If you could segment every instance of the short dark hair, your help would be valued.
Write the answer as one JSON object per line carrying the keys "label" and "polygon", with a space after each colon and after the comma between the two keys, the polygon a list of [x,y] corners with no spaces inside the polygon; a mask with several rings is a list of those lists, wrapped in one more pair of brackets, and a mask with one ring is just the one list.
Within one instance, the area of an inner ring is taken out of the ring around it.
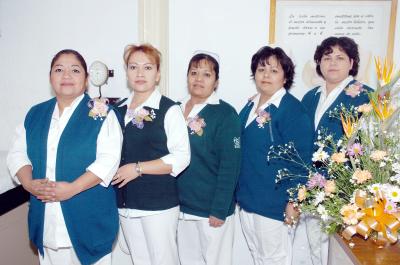
{"label": "short dark hair", "polygon": [[192,66],[197,67],[199,63],[203,60],[204,60],[211,64],[216,76],[216,80],[219,80],[219,64],[217,60],[209,54],[200,53],[195,55],[194,55],[191,59],[188,65],[187,74],[188,76],[189,72],[189,71]]}
{"label": "short dark hair", "polygon": [[51,71],[55,63],[59,58],[62,55],[67,54],[71,54],[75,56],[76,58],[80,63],[84,70],[86,79],[88,77],[88,73],[87,66],[86,62],[82,55],[78,52],[74,50],[70,49],[65,49],[60,51],[53,57],[53,58],[51,62],[50,73],[51,75]]}
{"label": "short dark hair", "polygon": [[266,63],[270,57],[274,56],[277,60],[281,66],[284,72],[284,77],[286,80],[284,87],[286,90],[290,89],[293,83],[295,72],[295,68],[294,64],[288,55],[282,49],[278,47],[274,48],[268,46],[264,46],[257,51],[252,57],[251,62],[251,67],[252,77],[254,80],[255,73],[259,65],[265,66]]}
{"label": "short dark hair", "polygon": [[327,55],[333,52],[333,47],[338,46],[342,51],[346,53],[349,58],[353,60],[353,67],[349,70],[349,75],[356,76],[358,73],[359,63],[360,61],[358,47],[354,40],[348,37],[329,37],[324,40],[317,47],[314,56],[314,60],[317,65],[316,70],[319,76],[323,77],[320,67],[320,63],[323,55]]}

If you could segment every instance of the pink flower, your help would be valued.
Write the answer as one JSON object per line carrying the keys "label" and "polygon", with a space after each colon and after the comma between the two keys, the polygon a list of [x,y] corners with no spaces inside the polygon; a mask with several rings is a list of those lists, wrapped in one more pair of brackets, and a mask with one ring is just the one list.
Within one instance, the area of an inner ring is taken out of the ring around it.
{"label": "pink flower", "polygon": [[107,116],[108,110],[109,108],[108,103],[108,99],[106,98],[97,98],[90,100],[88,103],[89,109],[90,107],[89,116],[96,120],[97,118],[102,119],[102,118]]}
{"label": "pink flower", "polygon": [[138,109],[137,116],[138,116],[142,118],[143,119],[144,117],[149,115],[149,111],[143,108],[142,107],[139,111]]}
{"label": "pink flower", "polygon": [[326,183],[326,179],[320,173],[316,173],[308,180],[307,184],[307,188],[310,189],[314,188],[315,187],[324,188],[324,187]]}
{"label": "pink flower", "polygon": [[359,95],[363,90],[363,85],[361,83],[357,82],[351,85],[346,88],[345,87],[345,91],[346,95],[347,95],[353,98]]}
{"label": "pink flower", "polygon": [[257,111],[257,115],[256,122],[258,123],[258,127],[260,128],[264,128],[264,124],[265,124],[271,120],[271,118],[270,113],[265,111],[266,110],[260,109]]}
{"label": "pink flower", "polygon": [[203,118],[201,118],[197,115],[193,118],[189,118],[187,122],[188,126],[189,127],[191,131],[190,134],[197,134],[198,136],[202,136],[203,132],[203,128],[207,125],[206,124]]}
{"label": "pink flower", "polygon": [[354,143],[347,151],[348,155],[352,156],[363,155],[363,148],[360,143]]}
{"label": "pink flower", "polygon": [[128,109],[126,114],[129,118],[134,126],[140,129],[143,129],[144,127],[144,121],[148,121],[149,122],[153,121],[156,117],[156,115],[153,109],[150,111],[146,109],[142,108],[136,111],[132,109]]}

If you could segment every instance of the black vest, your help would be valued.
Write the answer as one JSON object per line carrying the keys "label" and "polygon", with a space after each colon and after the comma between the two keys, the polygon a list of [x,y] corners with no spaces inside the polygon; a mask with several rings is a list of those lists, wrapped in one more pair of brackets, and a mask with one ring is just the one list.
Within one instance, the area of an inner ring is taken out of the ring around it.
{"label": "black vest", "polygon": [[[121,124],[124,136],[122,149],[120,166],[130,163],[142,162],[159,159],[169,153],[167,146],[167,138],[164,127],[164,121],[165,115],[169,108],[176,103],[166,97],[162,96],[160,101],[159,110],[143,107],[149,111],[153,110],[156,116],[152,121],[144,121],[144,126],[141,130],[135,126],[130,122],[124,127],[124,119],[127,109],[126,105],[116,107]],[[168,174],[164,175],[156,175],[144,174],[141,176],[131,181],[121,188],[117,188],[117,196],[118,208],[126,208],[144,210],[163,210],[178,206],[178,197],[175,177]],[[124,102],[123,100],[119,105]]]}

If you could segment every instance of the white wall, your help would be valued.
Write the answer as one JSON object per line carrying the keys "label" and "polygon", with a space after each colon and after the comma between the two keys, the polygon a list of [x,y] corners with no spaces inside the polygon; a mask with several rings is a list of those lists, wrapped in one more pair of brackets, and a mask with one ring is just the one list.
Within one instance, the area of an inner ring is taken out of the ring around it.
{"label": "white wall", "polygon": [[220,55],[220,80],[218,92],[223,99],[232,104],[238,109],[243,105],[248,97],[255,93],[255,89],[250,77],[250,64],[251,56],[262,46],[267,44],[268,36],[269,1],[261,0],[244,1],[240,0],[204,0],[200,2],[195,0],[170,0],[170,59],[170,72],[169,95],[174,99],[180,99],[186,95],[186,77],[187,65],[195,50],[207,50],[215,52]]}
{"label": "white wall", "polygon": [[[220,81],[218,92],[221,98],[230,103],[238,110],[242,108],[247,98],[255,92],[254,84],[250,79],[250,58],[262,45],[268,45],[269,23],[269,0],[254,0],[250,1],[230,0],[221,0],[217,1],[207,0],[200,1],[192,0],[170,0],[170,64],[169,95],[174,99],[180,99],[186,95],[186,76],[187,64],[195,50],[200,49],[213,51],[219,54],[221,58],[220,67]],[[400,7],[398,7],[395,40],[394,61],[400,69]],[[307,88],[296,88],[293,92],[296,96],[301,97]],[[307,49],[315,50],[315,47],[303,47]]]}
{"label": "white wall", "polygon": [[[120,0],[116,1],[100,0],[71,0],[67,1],[57,0],[0,0],[0,90],[2,94],[0,98],[0,109],[3,127],[0,133],[0,150],[7,150],[16,125],[22,121],[28,109],[34,104],[50,98],[51,92],[48,77],[50,62],[54,54],[62,49],[71,48],[80,52],[84,57],[89,65],[95,60],[100,60],[107,64],[109,68],[115,70],[115,77],[110,79],[108,84],[102,88],[104,96],[122,96],[130,93],[126,87],[125,74],[122,57],[123,49],[126,44],[137,41],[137,0]],[[89,89],[90,93],[97,96],[97,90]]]}

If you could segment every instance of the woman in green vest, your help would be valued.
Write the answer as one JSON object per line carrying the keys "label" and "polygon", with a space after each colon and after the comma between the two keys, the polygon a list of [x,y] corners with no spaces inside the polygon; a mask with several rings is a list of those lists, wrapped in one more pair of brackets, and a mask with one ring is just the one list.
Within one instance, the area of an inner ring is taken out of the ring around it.
{"label": "woman in green vest", "polygon": [[118,231],[118,215],[115,198],[115,191],[109,184],[119,166],[122,135],[115,113],[101,100],[93,100],[85,93],[88,83],[88,74],[85,59],[75,50],[62,50],[55,55],[51,63],[50,81],[55,97],[32,107],[26,116],[24,124],[18,127],[16,136],[8,155],[7,162],[11,173],[31,195],[28,218],[29,237],[39,251],[40,265],[78,264],[89,265],[111,265],[111,250]]}

